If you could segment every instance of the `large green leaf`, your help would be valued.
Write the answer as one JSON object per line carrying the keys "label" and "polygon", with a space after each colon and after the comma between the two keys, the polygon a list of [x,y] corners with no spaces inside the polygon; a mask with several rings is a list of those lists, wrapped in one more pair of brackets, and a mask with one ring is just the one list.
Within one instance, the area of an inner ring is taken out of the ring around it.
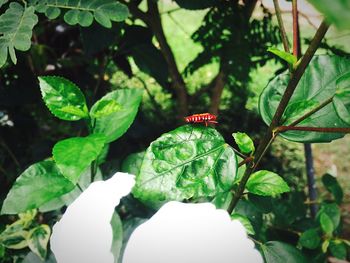
{"label": "large green leaf", "polygon": [[0,68],[4,65],[7,59],[8,53],[9,53],[12,61],[15,65],[17,63],[17,59],[15,53],[15,49],[22,51],[25,51],[29,49],[31,45],[31,40],[33,27],[37,24],[38,20],[37,16],[34,13],[34,7],[24,7],[16,2],[11,2],[8,9],[0,17]]}
{"label": "large green leaf", "polygon": [[343,29],[350,29],[350,2],[347,0],[331,0],[333,1],[325,0],[308,0],[310,3],[314,5],[316,9],[317,9],[322,13],[323,13],[328,21],[329,22],[334,23],[338,28]]}
{"label": "large green leaf", "polygon": [[107,100],[115,100],[118,105],[122,108],[119,111],[112,113],[107,116],[103,116],[97,119],[96,120],[94,129],[94,133],[99,133],[104,134],[107,138],[106,142],[108,143],[113,141],[117,139],[123,135],[128,129],[134,120],[138,110],[142,97],[142,90],[136,89],[121,89],[109,93],[103,97],[100,101]]}
{"label": "large green leaf", "polygon": [[180,7],[191,10],[195,10],[204,9],[214,6],[217,2],[217,0],[175,0],[175,1]]}
{"label": "large green leaf", "polygon": [[71,121],[75,121],[84,118],[88,118],[88,111],[85,99],[85,97],[79,88],[75,84],[68,80],[62,77],[52,76],[47,76],[43,77],[39,77],[40,87],[43,99],[47,107],[48,107],[52,114],[61,119]]}
{"label": "large green leaf", "polygon": [[246,185],[246,187],[250,193],[251,193],[264,196],[275,196],[275,195],[290,191],[290,189],[286,182],[283,179],[283,178],[276,174],[272,172],[266,170],[262,170],[256,172],[251,175]]}
{"label": "large green leaf", "polygon": [[53,161],[48,160],[33,164],[18,177],[7,196],[3,204],[1,212],[3,214],[15,214],[39,207],[43,204],[72,190],[74,186],[70,181],[63,177],[59,170]]}
{"label": "large green leaf", "polygon": [[100,134],[93,134],[86,137],[76,137],[63,140],[55,144],[52,153],[53,153],[53,157],[58,167],[64,176],[74,184],[77,183],[81,175],[91,163],[93,161],[98,157],[102,150],[104,146],[105,142],[105,136]]}
{"label": "large green leaf", "polygon": [[[307,68],[296,89],[290,101],[289,105],[307,100],[321,103],[334,96],[336,89],[336,80],[346,72],[350,72],[350,60],[336,56],[323,55],[321,56],[315,56]],[[287,85],[289,80],[289,73],[285,73],[277,76],[269,83],[260,96],[259,105],[260,113],[265,123],[270,124],[271,121]],[[300,123],[300,126],[321,127],[347,127],[348,125],[339,118],[332,104],[328,105]],[[333,133],[322,133],[298,131],[288,131],[281,134],[284,138],[292,141],[303,142],[328,142],[343,137],[345,134]],[[288,119],[283,120],[288,123]]]}
{"label": "large green leaf", "polygon": [[343,199],[343,191],[340,185],[335,177],[329,174],[325,174],[322,178],[322,181],[324,185],[329,192],[333,194],[334,197],[336,202],[340,205]]}
{"label": "large green leaf", "polygon": [[140,172],[136,179],[136,184],[133,190],[133,194],[141,200],[152,205],[157,205],[164,201],[214,196],[218,193],[229,191],[232,187],[237,171],[237,159],[232,149],[225,142],[222,136],[214,129],[202,126],[185,125],[163,135],[152,143],[146,151]]}
{"label": "large green leaf", "polygon": [[51,231],[50,227],[47,225],[43,224],[34,228],[29,231],[28,240],[28,245],[32,252],[39,256],[43,261],[46,257],[47,251],[47,245],[50,237]]}
{"label": "large green leaf", "polygon": [[348,72],[339,78],[338,78],[336,82],[337,88],[335,96],[333,100],[333,104],[338,115],[343,121],[350,125],[350,72]]}
{"label": "large green leaf", "polygon": [[125,5],[113,0],[100,0],[78,1],[56,0],[33,0],[29,2],[35,6],[36,10],[45,14],[49,19],[53,19],[57,18],[60,14],[62,10],[66,10],[64,17],[65,22],[71,25],[75,25],[78,24],[84,27],[87,27],[91,25],[94,19],[103,26],[107,28],[112,28],[112,21],[120,22],[125,20],[129,15],[128,9]]}
{"label": "large green leaf", "polygon": [[266,263],[282,263],[280,262],[289,263],[306,263],[308,262],[304,255],[301,252],[301,251],[290,245],[279,241],[270,241],[265,244],[264,243],[261,247]]}

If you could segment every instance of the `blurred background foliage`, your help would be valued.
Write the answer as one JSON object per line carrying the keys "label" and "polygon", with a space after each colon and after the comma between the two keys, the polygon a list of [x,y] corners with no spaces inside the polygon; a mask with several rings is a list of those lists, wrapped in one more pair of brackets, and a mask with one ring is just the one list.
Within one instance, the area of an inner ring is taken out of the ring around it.
{"label": "blurred background foliage", "polygon": [[[27,52],[17,52],[17,66],[9,62],[0,70],[0,200],[4,199],[6,194],[16,178],[28,165],[51,156],[51,148],[57,141],[70,136],[87,135],[83,122],[65,123],[51,116],[41,99],[37,78],[40,75],[61,75],[75,82],[87,96],[89,106],[109,91],[116,89],[138,88],[145,90],[142,106],[132,126],[122,138],[111,144],[106,162],[103,167],[107,174],[120,169],[121,161],[131,153],[142,151],[161,134],[183,124],[182,117],[195,113],[210,112],[218,115],[218,129],[232,146],[231,132],[242,131],[250,135],[257,143],[266,127],[258,114],[257,105],[259,95],[270,79],[288,67],[266,51],[269,46],[281,46],[277,24],[270,1],[248,0],[244,1],[232,0],[204,1],[198,6],[186,6],[186,1],[161,0],[157,3],[146,5],[146,1],[132,0],[127,4],[132,15],[124,22],[114,23],[110,30],[96,23],[89,27],[70,26],[61,19],[50,21],[43,15],[39,14],[39,22],[33,33],[31,50]],[[280,174],[299,191],[304,191],[305,172],[302,145],[279,139],[264,159],[263,166]],[[327,146],[315,146],[316,172],[321,175],[330,169],[338,175],[346,190],[349,185],[349,168],[345,167],[350,162],[349,151],[350,139],[348,135],[342,142],[334,142]],[[348,57],[350,32],[344,31],[339,32],[332,28],[318,53],[333,53]],[[308,13],[308,7],[304,10],[303,2],[299,6],[301,13],[300,19],[302,42],[307,44],[320,20],[317,12]],[[285,9],[284,14],[287,30],[291,32],[291,12]],[[344,214],[349,209],[344,205]]]}

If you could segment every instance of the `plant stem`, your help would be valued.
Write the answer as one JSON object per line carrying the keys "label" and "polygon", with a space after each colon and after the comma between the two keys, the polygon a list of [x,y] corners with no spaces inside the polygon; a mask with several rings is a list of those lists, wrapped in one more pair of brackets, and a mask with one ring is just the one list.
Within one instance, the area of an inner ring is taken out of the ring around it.
{"label": "plant stem", "polygon": [[333,95],[332,97],[326,100],[319,105],[296,120],[292,122],[289,126],[295,126],[312,115],[326,106],[330,103],[331,103],[333,99]]}
{"label": "plant stem", "polygon": [[[260,160],[263,156],[270,143],[272,142],[275,128],[278,126],[284,112],[300,80],[316,51],[318,47],[325,35],[329,27],[324,20],[317,31],[299,65],[294,72],[283,95],[279,104],[269,127],[264,137],[258,147],[255,156],[255,160]],[[244,192],[245,186],[250,176],[256,168],[257,162],[254,167],[247,167],[247,168],[233,197],[227,211],[231,214],[233,210],[238,202],[243,192]]]}
{"label": "plant stem", "polygon": [[280,8],[278,0],[273,0],[274,5],[279,26],[281,36],[283,45],[286,52],[290,53],[290,49],[288,40],[286,32],[283,21],[281,13],[282,13]]}
{"label": "plant stem", "polygon": [[296,126],[280,126],[275,129],[276,133],[280,132],[291,131],[291,130],[298,131],[308,131],[313,132],[332,133],[350,133],[350,128],[346,128],[328,127],[314,127]]}
{"label": "plant stem", "polygon": [[255,159],[251,156],[248,157],[239,163],[238,167],[240,167],[254,160]]}

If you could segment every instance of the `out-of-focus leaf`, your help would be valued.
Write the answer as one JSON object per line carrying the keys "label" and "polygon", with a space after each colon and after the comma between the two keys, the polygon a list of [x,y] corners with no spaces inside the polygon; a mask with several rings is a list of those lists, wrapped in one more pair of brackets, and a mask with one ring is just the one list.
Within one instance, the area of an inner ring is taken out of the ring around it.
{"label": "out-of-focus leaf", "polygon": [[310,229],[304,232],[303,232],[299,239],[299,244],[304,247],[310,249],[315,249],[320,245],[321,241],[321,239],[317,229]]}
{"label": "out-of-focus leaf", "polygon": [[112,218],[111,220],[111,224],[113,231],[113,240],[111,250],[114,256],[114,262],[116,263],[118,262],[121,255],[121,251],[123,244],[123,225],[118,213],[114,213]]}
{"label": "out-of-focus leaf", "polygon": [[346,260],[347,256],[347,250],[346,246],[342,241],[338,240],[331,240],[329,245],[329,249],[332,255],[339,259]]}
{"label": "out-of-focus leaf", "polygon": [[322,181],[327,190],[333,195],[337,204],[341,204],[341,203],[343,199],[343,191],[340,185],[335,177],[329,174],[325,174],[322,178]]}
{"label": "out-of-focus leaf", "polygon": [[279,241],[270,241],[265,244],[264,243],[261,247],[266,263],[279,263],[283,262],[294,263],[306,263],[308,262],[304,255],[303,255],[301,251],[290,245]]}
{"label": "out-of-focus leaf", "polygon": [[143,152],[135,153],[131,154],[124,159],[122,163],[121,168],[122,172],[130,173],[131,174],[138,175],[140,171],[143,160],[145,153],[145,151],[141,151]]}

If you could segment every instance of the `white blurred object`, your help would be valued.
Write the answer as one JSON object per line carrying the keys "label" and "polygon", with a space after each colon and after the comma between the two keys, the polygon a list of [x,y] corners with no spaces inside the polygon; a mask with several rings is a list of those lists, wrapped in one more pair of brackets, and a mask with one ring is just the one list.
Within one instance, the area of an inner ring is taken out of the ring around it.
{"label": "white blurred object", "polygon": [[129,194],[135,182],[133,175],[122,173],[116,173],[113,177],[105,181],[94,182],[68,207],[61,220],[54,225],[53,229],[53,233],[50,240],[51,244],[51,248],[54,253],[58,263],[75,263],[79,262],[90,263],[114,263],[114,258],[111,249],[113,234],[110,222],[115,208],[119,203],[122,197]]}
{"label": "white blurred object", "polygon": [[169,202],[162,207],[150,220],[136,228],[131,236],[124,252],[123,263],[215,263],[213,262],[228,263],[236,262],[245,263],[256,263],[263,262],[262,255],[254,248],[254,244],[247,236],[246,230],[238,220],[231,220],[228,213],[224,210],[217,210],[214,205],[209,203],[199,204],[186,204],[178,202]]}

